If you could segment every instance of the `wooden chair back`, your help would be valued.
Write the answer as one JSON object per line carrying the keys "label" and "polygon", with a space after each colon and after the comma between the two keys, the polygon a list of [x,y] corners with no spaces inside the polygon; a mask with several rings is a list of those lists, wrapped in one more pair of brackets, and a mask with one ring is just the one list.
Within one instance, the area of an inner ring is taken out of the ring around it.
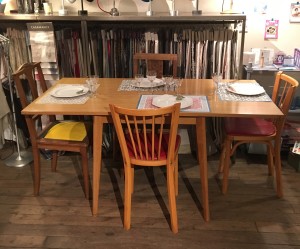
{"label": "wooden chair back", "polygon": [[285,115],[287,115],[289,111],[294,95],[299,84],[297,80],[288,75],[284,74],[281,70],[276,74],[275,81],[272,96],[273,101],[283,113]]}
{"label": "wooden chair back", "polygon": [[[29,131],[34,161],[34,191],[35,195],[39,195],[40,181],[40,149],[45,150],[52,151],[52,158],[51,165],[52,171],[56,171],[57,160],[59,151],[69,151],[81,153],[85,195],[89,198],[88,168],[88,154],[87,154],[89,143],[89,139],[86,135],[82,141],[60,139],[58,136],[53,139],[44,138],[50,129],[54,127],[60,122],[56,120],[54,115],[49,116],[45,115],[25,115],[26,123]],[[21,102],[22,108],[24,108],[39,97],[39,92],[44,93],[47,89],[46,82],[41,67],[40,62],[35,63],[24,63],[12,76]],[[80,126],[84,128],[79,131],[84,131],[84,133],[88,133],[88,126],[85,124]],[[62,134],[63,128],[58,128]],[[42,125],[42,118],[44,123]],[[40,88],[38,91],[38,85]]]}
{"label": "wooden chair back", "polygon": [[136,53],[133,57],[133,74],[142,73],[145,75],[146,70],[155,70],[157,73],[157,77],[160,78],[164,75],[173,75],[173,77],[177,77],[178,58],[177,54],[165,54],[143,53]]}

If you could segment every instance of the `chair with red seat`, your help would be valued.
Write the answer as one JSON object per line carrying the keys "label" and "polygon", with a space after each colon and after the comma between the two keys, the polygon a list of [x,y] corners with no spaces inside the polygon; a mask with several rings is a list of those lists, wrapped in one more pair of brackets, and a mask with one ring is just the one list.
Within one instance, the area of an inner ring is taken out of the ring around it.
{"label": "chair with red seat", "polygon": [[[175,104],[174,106],[157,109],[146,109],[142,110],[132,109],[126,109],[110,105],[110,108],[121,149],[124,163],[125,180],[124,203],[124,227],[126,230],[130,229],[131,211],[131,196],[133,191],[134,173],[134,166],[166,166],[167,172],[167,184],[169,203],[169,208],[171,224],[171,229],[174,233],[178,233],[178,228],[176,204],[176,195],[178,191],[178,153],[180,141],[180,136],[177,134],[180,104]],[[168,125],[168,132],[166,133],[165,125]]]}
{"label": "chair with red seat", "polygon": [[282,187],[281,172],[280,149],[280,143],[275,143],[277,136],[281,134],[284,124],[285,117],[288,113],[293,97],[298,86],[298,81],[280,71],[276,75],[272,96],[272,100],[282,112],[284,116],[273,120],[268,120],[261,118],[225,118],[224,120],[225,140],[221,154],[219,172],[223,174],[223,178],[222,191],[224,195],[227,191],[228,187],[228,182],[230,158],[232,156],[239,145],[247,143],[262,143],[267,145],[267,151],[269,175],[273,175],[274,167],[275,166],[277,193],[279,197],[283,197]]}

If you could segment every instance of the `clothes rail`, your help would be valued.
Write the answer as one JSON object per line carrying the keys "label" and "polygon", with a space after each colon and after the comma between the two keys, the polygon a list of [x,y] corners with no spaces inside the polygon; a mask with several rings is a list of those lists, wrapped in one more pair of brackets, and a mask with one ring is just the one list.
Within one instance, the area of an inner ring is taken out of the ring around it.
{"label": "clothes rail", "polygon": [[0,34],[0,45],[3,49],[4,53],[5,61],[7,68],[7,76],[9,87],[11,103],[11,108],[13,124],[13,129],[16,140],[17,152],[13,154],[4,161],[5,165],[10,166],[18,167],[22,167],[26,165],[32,161],[33,160],[32,155],[30,152],[24,151],[20,152],[20,147],[18,133],[18,132],[15,109],[15,104],[13,99],[13,95],[12,78],[9,60],[9,52],[10,40],[6,37]]}

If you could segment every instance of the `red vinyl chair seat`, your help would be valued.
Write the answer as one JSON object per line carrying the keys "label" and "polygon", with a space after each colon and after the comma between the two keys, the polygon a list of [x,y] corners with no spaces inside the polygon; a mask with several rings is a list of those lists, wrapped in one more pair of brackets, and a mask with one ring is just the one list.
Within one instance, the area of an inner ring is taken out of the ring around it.
{"label": "red vinyl chair seat", "polygon": [[[138,143],[136,138],[134,139],[135,141],[135,147],[137,151],[137,157],[135,157],[134,148],[130,138],[130,135],[128,134],[125,135],[126,141],[127,146],[130,158],[140,159],[142,160],[146,159],[146,154],[145,147],[146,149],[145,142],[145,141],[143,133],[139,133],[141,146],[142,153],[141,153],[140,152]],[[154,158],[151,160],[163,160],[167,159],[169,137],[169,135],[170,134],[166,133],[162,135],[162,142],[161,146],[160,157],[158,155],[158,151],[159,137],[155,134],[154,141],[154,145],[155,143],[154,150]],[[145,135],[147,135],[147,141],[148,146],[147,146],[149,158],[152,154],[151,137],[152,134],[149,132]],[[181,138],[179,135],[176,136],[175,151],[178,151],[180,144]],[[140,153],[141,154],[143,158],[140,157]]]}
{"label": "red vinyl chair seat", "polygon": [[227,135],[236,136],[268,136],[272,135],[276,133],[276,128],[273,123],[273,122],[260,118],[226,118],[224,122],[225,130],[225,131]]}

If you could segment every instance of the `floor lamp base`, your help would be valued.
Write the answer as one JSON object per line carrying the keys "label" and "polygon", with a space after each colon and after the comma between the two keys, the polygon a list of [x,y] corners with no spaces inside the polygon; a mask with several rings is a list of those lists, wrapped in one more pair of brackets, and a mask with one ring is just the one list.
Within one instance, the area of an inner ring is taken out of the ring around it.
{"label": "floor lamp base", "polygon": [[31,152],[25,151],[21,151],[23,152],[17,153],[18,152],[13,153],[10,157],[3,161],[6,166],[15,167],[22,167],[32,162],[33,161],[33,157]]}

